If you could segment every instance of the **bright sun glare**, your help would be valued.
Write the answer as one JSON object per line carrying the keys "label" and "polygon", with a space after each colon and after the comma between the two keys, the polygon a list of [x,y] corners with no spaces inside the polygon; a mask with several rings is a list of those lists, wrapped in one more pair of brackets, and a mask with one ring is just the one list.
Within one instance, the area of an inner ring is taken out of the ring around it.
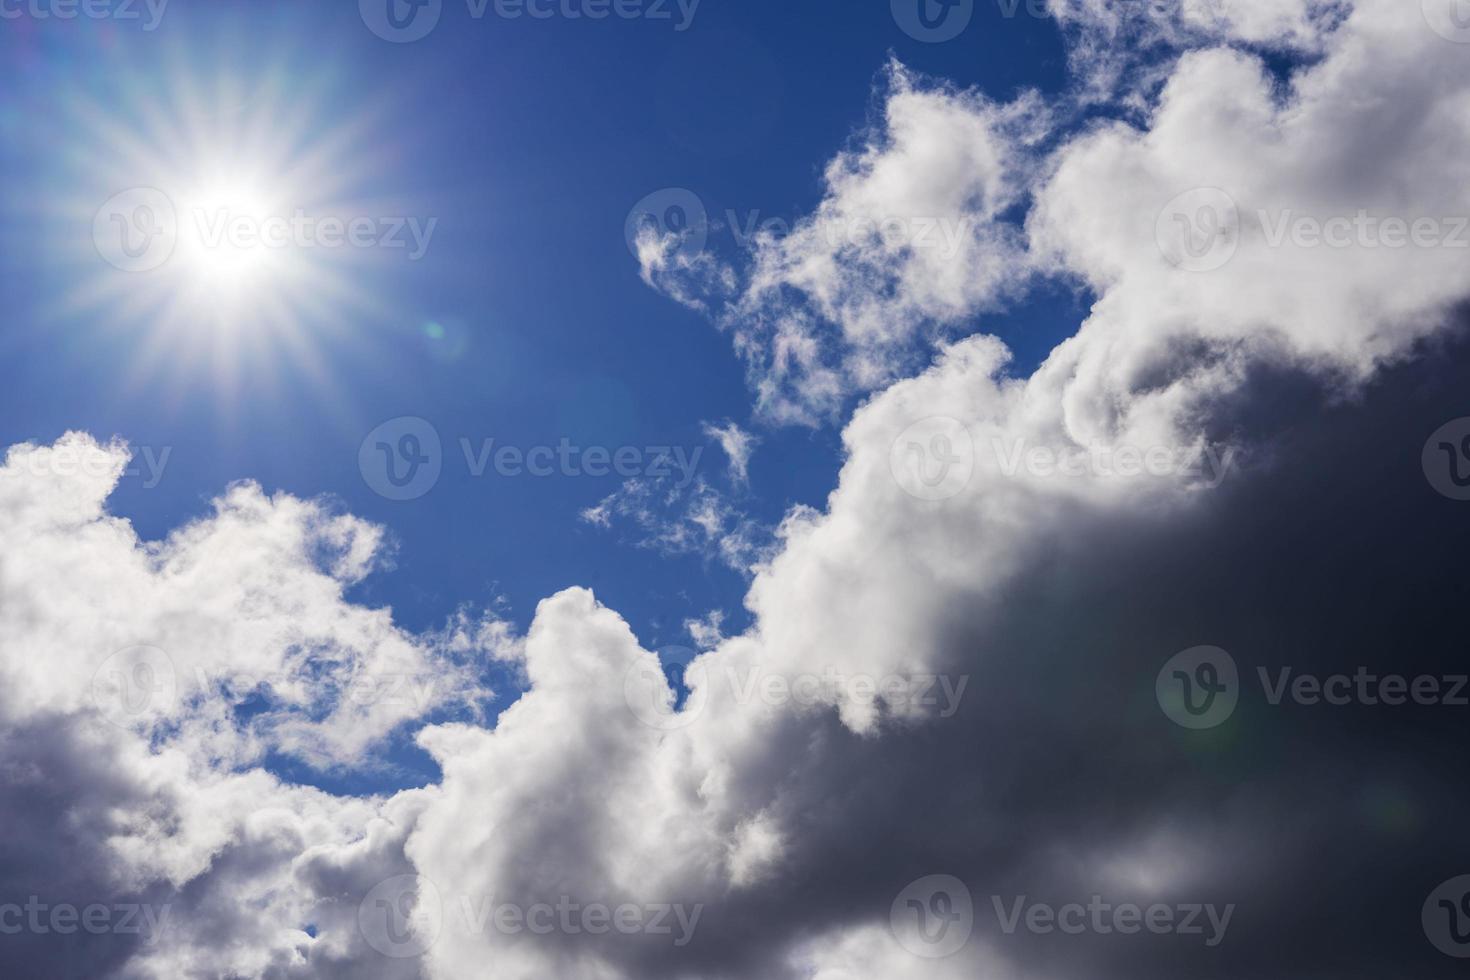
{"label": "bright sun glare", "polygon": [[[187,384],[201,379],[225,391],[260,382],[288,363],[327,387],[325,342],[361,335],[364,324],[409,318],[408,311],[391,310],[381,291],[381,264],[403,260],[403,252],[343,245],[341,229],[360,217],[415,213],[413,203],[369,195],[384,176],[370,119],[341,117],[326,123],[328,96],[337,84],[329,73],[304,76],[281,67],[252,73],[215,67],[205,79],[178,66],[138,74],[168,84],[111,95],[105,105],[79,90],[69,104],[68,196],[58,195],[57,246],[79,270],[55,311],[59,320],[87,319],[126,336],[132,353],[132,381],[140,386],[166,373]],[[324,244],[323,229],[336,223],[339,241]]]}
{"label": "bright sun glare", "polygon": [[273,213],[269,199],[250,183],[237,179],[225,179],[181,195],[178,205],[179,239],[179,259],[187,268],[186,275],[224,290],[231,291],[247,285],[263,286],[262,280],[273,261],[278,265],[289,260],[290,240],[272,236],[286,222],[286,217]]}

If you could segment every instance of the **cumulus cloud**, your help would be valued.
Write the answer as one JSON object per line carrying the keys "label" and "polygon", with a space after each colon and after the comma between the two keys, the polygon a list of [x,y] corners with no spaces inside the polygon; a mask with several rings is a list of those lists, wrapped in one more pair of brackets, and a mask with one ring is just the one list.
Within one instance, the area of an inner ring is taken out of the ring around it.
{"label": "cumulus cloud", "polygon": [[[16,851],[6,883],[6,900],[38,898],[51,906],[122,903],[168,919],[156,933],[112,932],[109,946],[94,932],[80,948],[106,948],[109,959],[132,948],[127,976],[261,975],[310,963],[316,899],[294,881],[292,866],[314,848],[346,847],[359,836],[378,806],[280,782],[261,768],[269,756],[293,757],[320,769],[347,770],[377,766],[373,751],[401,725],[447,711],[476,709],[489,696],[478,661],[501,635],[490,622],[425,639],[395,628],[389,612],[350,604],[343,591],[372,570],[382,549],[382,530],[318,502],[266,494],[255,484],[238,484],[214,501],[211,512],[158,542],[145,542],[103,506],[130,458],[125,446],[71,433],[51,446],[12,446],[0,471],[0,529],[7,544],[0,571],[6,614],[0,640],[5,781],[26,809],[11,825]],[[26,933],[34,952],[13,962],[55,963],[68,939],[53,930]],[[87,888],[60,886],[76,874],[93,883]]]}
{"label": "cumulus cloud", "polygon": [[[1470,353],[1461,337],[1440,342],[1470,286],[1453,246],[1277,237],[1281,216],[1447,218],[1466,213],[1469,62],[1413,12],[1384,0],[1274,12],[1246,2],[1185,5],[1208,46],[1173,59],[1145,120],[1098,121],[1039,150],[1049,115],[1034,95],[1006,106],[892,69],[883,124],[828,167],[828,194],[808,223],[758,245],[747,282],[714,317],[733,332],[768,418],[809,422],[831,417],[853,394],[873,392],[844,425],[845,464],[825,511],[793,510],[753,568],[748,632],[724,637],[714,619],[678,690],[618,613],[576,587],[542,601],[526,636],[470,619],[415,637],[343,593],[375,567],[382,532],[327,506],[238,485],[164,542],[145,543],[103,507],[127,454],[80,436],[11,450],[0,486],[4,774],[15,804],[11,886],[44,888],[43,868],[57,862],[56,892],[173,904],[176,927],[151,946],[140,939],[78,946],[86,970],[136,976],[767,977],[790,980],[994,975],[1051,980],[1086,977],[1448,975],[1417,920],[1424,895],[1470,860],[1460,827],[1459,718],[1444,706],[1315,713],[1272,704],[1248,681],[1235,717],[1210,732],[1177,727],[1156,700],[1156,674],[1177,651],[1209,642],[1233,652],[1242,670],[1454,672],[1464,533],[1418,469],[1422,439],[1456,410]],[[1029,377],[1014,377],[1007,349],[971,322],[1036,276],[1076,281],[1097,297],[1088,319]],[[260,765],[269,752],[351,766],[407,724],[444,773],[437,784],[384,799],[356,799],[283,783]],[[1092,901],[1233,908],[1229,936],[1059,935],[1006,927],[1005,908]],[[630,485],[585,515],[596,524],[625,518],[672,550],[724,549],[741,524],[702,483],[680,498]],[[932,875],[953,877],[969,894],[968,940],[936,962],[900,923],[917,908],[957,928],[953,902],[898,901]],[[918,216],[970,222],[948,256],[875,232],[832,243],[831,224]],[[528,689],[491,724],[432,712],[484,698],[475,665],[493,656],[523,671]],[[422,704],[343,696],[353,679],[388,674],[454,679]],[[1283,85],[1241,43],[1317,49]],[[677,275],[697,262],[648,242],[639,252],[654,283]],[[24,962],[43,962],[58,947],[31,935]],[[271,692],[213,677],[274,677]],[[86,452],[101,461],[82,474],[62,454]]]}
{"label": "cumulus cloud", "polygon": [[[917,354],[931,342],[959,330],[979,310],[995,308],[1017,282],[1023,249],[1021,228],[1001,219],[1023,194],[1026,163],[1047,129],[1047,107],[1033,92],[1001,105],[980,93],[920,83],[906,68],[892,63],[882,80],[886,95],[882,118],[828,165],[823,178],[827,192],[818,210],[781,236],[769,230],[756,234],[745,280],[740,284],[733,267],[702,250],[688,256],[673,232],[659,236],[649,229],[639,250],[645,280],[685,303],[691,295],[724,299],[710,309],[730,335],[748,367],[760,414],[776,421],[813,424],[834,419],[850,395],[878,388],[922,363]],[[710,265],[719,265],[723,291],[708,290]],[[690,267],[692,276],[678,276],[680,267]]]}

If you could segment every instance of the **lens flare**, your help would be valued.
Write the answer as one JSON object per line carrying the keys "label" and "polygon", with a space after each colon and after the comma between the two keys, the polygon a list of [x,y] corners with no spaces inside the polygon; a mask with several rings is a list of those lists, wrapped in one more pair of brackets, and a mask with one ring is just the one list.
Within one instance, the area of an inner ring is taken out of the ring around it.
{"label": "lens flare", "polygon": [[[319,59],[282,57],[268,66],[244,65],[226,49],[208,62],[175,55],[145,64],[116,66],[115,77],[128,79],[123,90],[100,93],[84,84],[58,100],[66,117],[58,128],[69,144],[59,158],[57,193],[44,203],[55,267],[66,272],[50,313],[65,326],[101,322],[130,341],[130,381],[145,385],[169,374],[225,392],[287,368],[306,373],[327,398],[326,364],[336,357],[327,347],[351,344],[360,354],[368,326],[402,324],[410,315],[386,291],[409,262],[421,260],[437,220],[424,204],[388,190],[406,183],[393,169],[388,127],[376,121],[398,108],[377,93],[355,113],[347,106],[365,89],[344,85],[339,72]],[[404,227],[420,236],[406,248]]]}

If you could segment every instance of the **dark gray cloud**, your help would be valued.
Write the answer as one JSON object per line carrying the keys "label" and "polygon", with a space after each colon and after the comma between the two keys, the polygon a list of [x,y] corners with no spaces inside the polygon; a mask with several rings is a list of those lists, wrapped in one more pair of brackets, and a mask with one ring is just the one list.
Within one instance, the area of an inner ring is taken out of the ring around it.
{"label": "dark gray cloud", "polygon": [[[1463,651],[1464,559],[1470,540],[1464,506],[1434,493],[1420,467],[1426,436],[1465,409],[1460,381],[1470,367],[1470,346],[1460,339],[1422,351],[1413,362],[1388,371],[1359,399],[1336,402],[1309,376],[1280,369],[1262,370],[1214,416],[1257,448],[1241,469],[1184,522],[1142,515],[1107,527],[1065,524],[1037,562],[999,597],[950,610],[948,670],[972,678],[957,715],[872,740],[849,733],[830,714],[817,723],[791,722],[774,737],[763,768],[745,773],[752,794],[766,793],[800,843],[771,881],[710,906],[696,943],[679,955],[629,964],[642,976],[782,977],[791,942],[864,921],[887,925],[889,904],[910,881],[939,872],[961,878],[976,899],[976,940],[992,944],[1023,977],[1256,977],[1266,979],[1458,975],[1459,963],[1434,950],[1420,924],[1420,906],[1438,884],[1470,869],[1470,844],[1464,832],[1466,706],[1269,704],[1257,671],[1291,667],[1296,674],[1452,675],[1470,673]],[[1110,902],[1235,905],[1224,940],[1212,949],[1192,935],[1004,935],[991,900],[1086,904],[1095,893]],[[1216,729],[1191,732],[1169,721],[1155,698],[1155,676],[1173,654],[1202,643],[1223,647],[1239,664],[1243,689],[1235,715]],[[1139,863],[1136,885],[1116,865]]]}

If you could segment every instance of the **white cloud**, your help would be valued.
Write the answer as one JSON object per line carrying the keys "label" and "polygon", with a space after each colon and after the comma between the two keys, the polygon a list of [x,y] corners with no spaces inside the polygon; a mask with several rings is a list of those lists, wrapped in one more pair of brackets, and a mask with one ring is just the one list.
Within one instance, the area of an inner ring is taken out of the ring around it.
{"label": "white cloud", "polygon": [[[544,600],[525,639],[470,617],[426,638],[396,628],[389,612],[348,603],[342,590],[372,570],[382,533],[325,505],[236,485],[201,519],[152,544],[103,509],[126,454],[79,436],[11,451],[0,487],[6,629],[0,637],[0,716],[11,728],[58,719],[81,747],[66,756],[79,772],[106,725],[90,679],[110,654],[144,642],[167,652],[184,696],[147,700],[105,746],[117,783],[71,811],[110,830],[100,851],[114,890],[159,889],[182,903],[183,924],[159,947],[129,953],[135,975],[471,976],[683,977],[708,967],[787,977],[1045,975],[975,942],[958,961],[932,966],[896,947],[873,895],[955,840],[969,865],[1031,881],[1059,862],[1147,892],[1172,884],[1156,868],[1179,854],[1177,823],[1117,814],[1127,831],[1066,811],[1027,821],[1028,777],[1046,777],[1047,791],[1107,792],[1078,767],[1055,780],[1050,739],[1075,753],[1134,722],[1099,689],[1094,660],[1136,639],[1093,635],[1101,601],[1121,576],[1132,604],[1168,587],[1101,549],[1130,531],[1153,543],[1206,522],[1215,499],[1190,474],[1010,471],[996,446],[1213,448],[1239,439],[1237,403],[1262,367],[1299,371],[1350,391],[1440,325],[1470,289],[1460,254],[1271,244],[1256,209],[1327,216],[1366,208],[1411,217],[1468,214],[1470,61],[1396,4],[1366,0],[1285,90],[1249,55],[1221,47],[1184,55],[1143,127],[1101,122],[1029,167],[1040,104],[1032,96],[1008,106],[894,73],[883,127],[829,167],[827,200],[789,239],[765,241],[730,321],[770,417],[807,421],[828,416],[852,393],[876,390],[844,427],[847,458],[826,512],[793,511],[746,596],[755,625],[699,656],[684,709],[651,726],[629,702],[671,706],[675,694],[623,619],[580,588]],[[493,724],[433,724],[416,737],[444,770],[440,785],[365,801],[284,785],[258,768],[267,749],[325,764],[361,765],[389,732],[422,719],[431,705],[342,698],[355,676],[454,677],[432,707],[475,698],[476,657],[496,657],[523,668],[529,690]],[[992,337],[952,337],[1036,270],[1084,282],[1098,297],[1089,319],[1028,379],[1007,376],[1009,353]],[[485,901],[701,906],[707,945],[681,950],[665,935],[499,933],[456,912]],[[596,524],[624,517],[671,551],[712,549],[750,568],[739,517],[703,484],[678,499],[639,484],[588,512]],[[368,949],[356,921],[363,894],[393,875],[419,875],[447,905],[425,959],[394,960]],[[1207,272],[1176,269],[1156,242],[1159,215],[1182,191],[1222,188],[1242,211],[1231,260]],[[785,677],[828,670],[903,681],[875,698],[832,684],[812,704],[744,697],[724,679],[753,672]],[[876,236],[831,244],[831,223],[898,215],[973,221],[951,255]],[[914,425],[937,417],[965,439],[916,443],[937,465],[965,464],[968,479],[941,500],[906,485],[893,460]],[[914,695],[926,675],[983,674],[959,749],[933,736],[937,712]],[[1240,3],[1209,8],[1220,39],[1299,41],[1303,19]],[[1087,694],[1061,707],[1001,684],[1026,670],[1059,677],[1058,662],[1076,668]],[[279,676],[278,698],[260,715],[236,717],[245,686],[195,682],[197,677]],[[1229,820],[1267,822],[1235,798],[1216,823],[1191,823],[1191,844],[1237,840]],[[922,812],[923,829],[893,824],[940,792],[956,812]],[[1268,864],[1233,850],[1230,866],[1192,869],[1219,878]],[[672,252],[646,244],[644,270],[676,275]],[[63,454],[96,451],[105,465],[79,475]],[[1100,647],[1068,661],[1073,628]],[[1003,216],[1034,201],[1023,229]],[[36,771],[34,760],[13,759],[7,772]],[[159,679],[122,670],[120,683]],[[90,778],[65,783],[80,798]]]}
{"label": "white cloud", "polygon": [[1023,245],[1020,229],[999,219],[1021,198],[1027,158],[1047,127],[1045,103],[1031,93],[1003,106],[975,92],[921,84],[905,68],[891,64],[885,79],[886,97],[882,122],[863,134],[857,147],[834,158],[825,171],[826,195],[818,210],[782,237],[759,235],[742,294],[718,315],[748,367],[764,418],[809,424],[833,418],[850,394],[880,387],[915,365],[917,354],[928,342],[958,330],[979,311],[992,309],[1019,282]]}
{"label": "white cloud", "polygon": [[685,487],[678,487],[666,480],[636,479],[626,481],[619,489],[580,514],[581,521],[606,530],[624,524],[638,532],[634,543],[669,557],[694,555],[717,561],[745,575],[768,557],[771,549],[771,531],[732,505],[726,496],[700,479]]}
{"label": "white cloud", "polygon": [[704,423],[703,428],[706,437],[718,440],[729,462],[730,481],[737,486],[743,486],[749,483],[748,465],[751,456],[760,439],[742,428],[735,423],[727,420],[723,425]]}

